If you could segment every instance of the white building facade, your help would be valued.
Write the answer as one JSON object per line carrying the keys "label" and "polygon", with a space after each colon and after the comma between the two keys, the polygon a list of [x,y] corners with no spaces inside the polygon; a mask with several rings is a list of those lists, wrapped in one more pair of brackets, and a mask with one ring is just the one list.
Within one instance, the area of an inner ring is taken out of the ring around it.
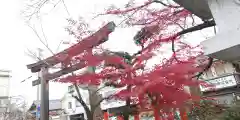
{"label": "white building facade", "polygon": [[0,70],[0,95],[1,97],[5,97],[5,96],[9,97],[10,91],[10,82],[11,74],[10,76],[11,72],[7,70]]}
{"label": "white building facade", "polygon": [[[73,99],[72,95],[77,95],[76,91],[73,85],[69,85],[68,88],[68,93],[66,93],[62,99],[62,107],[63,111],[64,111],[62,115],[61,120],[82,120],[87,119],[87,117],[84,109],[80,103],[74,98]],[[90,109],[89,100],[89,96],[88,91],[83,89],[79,88],[84,101],[85,101],[85,102],[88,106]]]}
{"label": "white building facade", "polygon": [[0,120],[3,120],[4,118],[5,117],[1,115],[8,110],[8,106],[10,101],[9,98],[10,100],[10,85],[11,71],[7,70],[0,70]]}

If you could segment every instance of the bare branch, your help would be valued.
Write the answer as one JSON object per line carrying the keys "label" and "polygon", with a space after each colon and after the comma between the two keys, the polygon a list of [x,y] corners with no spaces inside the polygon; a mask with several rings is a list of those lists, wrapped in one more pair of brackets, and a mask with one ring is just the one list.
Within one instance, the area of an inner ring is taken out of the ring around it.
{"label": "bare branch", "polygon": [[41,30],[46,43],[45,42],[46,46],[48,46],[48,42],[47,38],[43,29],[42,21],[40,21]]}
{"label": "bare branch", "polygon": [[35,55],[37,54],[33,52],[27,48],[26,48],[29,53],[30,54],[27,53],[29,56],[35,59],[39,59],[37,60],[41,61],[41,58],[37,56],[39,55]]}
{"label": "bare branch", "polygon": [[42,61],[47,65],[49,65],[49,63],[48,63],[44,60],[43,60],[39,57],[37,56],[39,55],[37,55],[27,48],[27,49],[29,53],[28,55],[33,58],[35,59],[36,58],[39,60],[37,61]]}
{"label": "bare branch", "polygon": [[59,51],[60,47],[63,42],[63,38],[59,43],[57,48],[56,51],[57,53]]}
{"label": "bare branch", "polygon": [[70,17],[70,14],[68,10],[64,0],[61,0],[67,13]]}
{"label": "bare branch", "polygon": [[30,26],[31,25],[28,25],[32,30],[38,38],[38,39],[50,52],[54,55],[53,51],[49,48],[47,44],[45,44],[37,32],[35,28]]}

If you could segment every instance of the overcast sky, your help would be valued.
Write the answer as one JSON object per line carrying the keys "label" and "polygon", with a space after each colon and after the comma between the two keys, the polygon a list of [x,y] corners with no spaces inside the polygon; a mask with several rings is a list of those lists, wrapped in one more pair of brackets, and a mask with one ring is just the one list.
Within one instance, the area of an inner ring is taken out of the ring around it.
{"label": "overcast sky", "polygon": [[[30,70],[26,70],[26,65],[35,61],[25,54],[26,48],[34,50],[39,47],[45,49],[44,55],[46,56],[50,55],[49,51],[41,44],[36,36],[32,30],[25,24],[20,12],[24,8],[23,5],[24,5],[23,0],[6,0],[4,1],[0,1],[0,11],[1,15],[0,26],[0,53],[1,57],[0,62],[0,69],[7,69],[12,70],[11,89],[11,95],[21,95],[25,96],[29,104],[36,99],[36,87],[32,87],[31,82],[32,79],[20,84],[20,81],[34,74],[30,73]],[[57,46],[61,40],[66,40],[70,39],[70,38],[66,31],[65,32],[63,27],[67,25],[66,18],[69,18],[69,15],[64,8],[62,4],[59,4],[55,9],[50,11],[51,6],[47,6],[44,10],[48,12],[40,19],[33,21],[39,33],[41,33],[41,30],[39,26],[41,21],[43,28],[45,34],[49,44],[50,48],[54,51],[56,51]],[[81,16],[91,16],[94,12],[102,10],[105,6],[111,3],[120,4],[124,4],[127,0],[65,0],[70,16],[76,18],[80,15]],[[110,40],[104,45],[113,50],[124,50],[130,52],[135,52],[138,48],[134,46],[132,39],[133,36],[136,32],[136,28],[130,29],[116,29],[114,33],[110,36]],[[50,83],[50,99],[57,99],[62,98],[67,89],[64,84]],[[187,40],[191,41],[194,43],[198,43],[206,38],[208,34],[212,34],[213,30],[207,30],[209,31],[195,33],[187,37]],[[62,50],[67,45],[61,45]]]}

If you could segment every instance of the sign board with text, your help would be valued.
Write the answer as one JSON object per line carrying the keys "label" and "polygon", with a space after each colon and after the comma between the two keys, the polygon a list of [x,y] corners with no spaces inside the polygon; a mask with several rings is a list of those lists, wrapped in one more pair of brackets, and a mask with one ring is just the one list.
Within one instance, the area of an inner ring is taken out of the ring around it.
{"label": "sign board with text", "polygon": [[38,79],[33,81],[32,82],[32,86],[35,86],[40,84],[41,83],[40,79]]}
{"label": "sign board with text", "polygon": [[220,77],[222,78],[213,79],[205,81],[209,86],[210,84],[210,87],[202,86],[200,86],[201,91],[204,92],[208,91],[221,89],[224,88],[232,87],[237,85],[237,82],[234,76],[235,75],[229,75],[231,76]]}

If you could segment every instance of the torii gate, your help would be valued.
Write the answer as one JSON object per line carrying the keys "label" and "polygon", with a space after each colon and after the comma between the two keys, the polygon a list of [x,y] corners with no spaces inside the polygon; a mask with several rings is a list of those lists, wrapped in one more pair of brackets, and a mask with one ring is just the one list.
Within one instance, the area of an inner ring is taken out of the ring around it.
{"label": "torii gate", "polygon": [[81,69],[88,66],[80,62],[75,64],[71,66],[67,66],[56,72],[51,74],[48,73],[48,68],[50,68],[66,60],[66,58],[70,59],[82,53],[87,49],[90,49],[99,45],[103,43],[108,40],[108,38],[109,34],[113,32],[116,26],[114,22],[110,22],[101,28],[96,32],[90,36],[82,40],[78,43],[54,55],[43,60],[41,60],[35,63],[27,65],[28,70],[30,68],[32,73],[40,72],[41,88],[41,101],[40,120],[49,120],[49,83],[48,85],[49,80],[51,80],[75,71]]}

